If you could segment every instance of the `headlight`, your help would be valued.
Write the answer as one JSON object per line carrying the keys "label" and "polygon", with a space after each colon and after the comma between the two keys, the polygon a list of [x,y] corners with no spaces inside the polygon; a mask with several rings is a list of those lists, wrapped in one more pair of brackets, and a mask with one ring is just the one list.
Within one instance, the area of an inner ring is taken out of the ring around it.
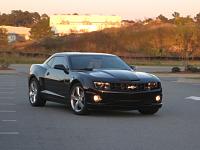
{"label": "headlight", "polygon": [[159,89],[160,87],[160,83],[158,82],[150,82],[146,84],[145,88],[150,90],[155,89]]}
{"label": "headlight", "polygon": [[95,88],[101,90],[109,90],[110,88],[110,83],[102,82],[94,82]]}

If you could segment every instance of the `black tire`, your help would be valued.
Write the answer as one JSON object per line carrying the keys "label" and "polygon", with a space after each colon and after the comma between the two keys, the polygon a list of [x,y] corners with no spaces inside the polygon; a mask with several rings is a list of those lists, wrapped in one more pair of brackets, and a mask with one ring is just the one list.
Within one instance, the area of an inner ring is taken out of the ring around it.
{"label": "black tire", "polygon": [[142,108],[138,110],[141,114],[148,115],[152,115],[158,112],[159,108],[153,108],[149,107],[151,108]]}
{"label": "black tire", "polygon": [[[79,83],[77,83],[73,85],[70,91],[70,95],[69,100],[70,109],[75,113],[73,114],[80,115],[84,115],[88,114],[87,103],[85,96],[85,92],[81,84]],[[79,89],[79,96],[78,93],[74,90],[77,90],[78,87]],[[81,95],[80,93],[81,91]],[[76,96],[78,97],[75,97]]]}
{"label": "black tire", "polygon": [[[37,79],[36,78],[32,78],[30,81],[29,88],[29,100],[30,104],[34,107],[40,107],[45,106],[46,102],[46,100],[45,100],[41,97],[40,92],[41,91],[39,83]],[[35,89],[34,90],[32,86],[34,86]]]}

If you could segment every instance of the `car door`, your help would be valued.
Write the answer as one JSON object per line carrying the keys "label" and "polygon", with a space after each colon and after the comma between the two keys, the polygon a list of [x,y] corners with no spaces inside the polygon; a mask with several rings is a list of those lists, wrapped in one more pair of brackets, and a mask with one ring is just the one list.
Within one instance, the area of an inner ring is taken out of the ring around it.
{"label": "car door", "polygon": [[45,75],[45,88],[49,95],[56,97],[64,98],[68,93],[67,93],[69,90],[69,85],[70,81],[69,74],[65,73],[63,70],[55,69],[55,65],[59,65],[61,64],[68,68],[68,65],[66,57],[62,56],[55,56],[53,62],[47,71]]}

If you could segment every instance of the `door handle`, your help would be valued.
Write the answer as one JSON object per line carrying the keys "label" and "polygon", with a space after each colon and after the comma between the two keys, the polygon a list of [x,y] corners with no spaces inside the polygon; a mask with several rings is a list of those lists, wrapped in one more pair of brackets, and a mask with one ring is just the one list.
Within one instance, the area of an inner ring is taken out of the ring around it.
{"label": "door handle", "polygon": [[48,71],[46,75],[49,76],[50,74]]}

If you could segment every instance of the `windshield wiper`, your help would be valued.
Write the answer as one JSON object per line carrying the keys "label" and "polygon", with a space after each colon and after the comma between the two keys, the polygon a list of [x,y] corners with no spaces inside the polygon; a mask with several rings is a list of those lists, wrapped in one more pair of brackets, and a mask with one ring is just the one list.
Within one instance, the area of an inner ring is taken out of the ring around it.
{"label": "windshield wiper", "polygon": [[93,68],[80,68],[82,69],[77,69],[80,70],[89,71],[93,71]]}

